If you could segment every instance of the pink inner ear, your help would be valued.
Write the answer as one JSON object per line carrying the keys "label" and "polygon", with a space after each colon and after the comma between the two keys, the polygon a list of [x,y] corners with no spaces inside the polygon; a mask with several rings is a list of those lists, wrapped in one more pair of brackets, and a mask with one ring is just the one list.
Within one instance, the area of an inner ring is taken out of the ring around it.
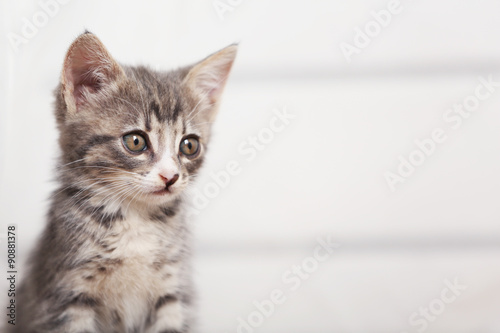
{"label": "pink inner ear", "polygon": [[82,104],[85,100],[84,93],[91,94],[95,93],[101,89],[102,85],[101,81],[97,75],[91,71],[83,72],[77,72],[73,73],[74,77],[74,92],[73,92],[75,100],[77,106]]}
{"label": "pink inner ear", "polygon": [[202,91],[203,91],[206,96],[210,102],[211,103],[212,103],[216,102],[219,95],[220,95],[221,89],[221,83],[218,78],[219,77],[215,77],[212,75],[201,75],[198,79],[198,88]]}
{"label": "pink inner ear", "polygon": [[99,75],[99,65],[87,50],[75,50],[71,58],[71,62],[67,71],[67,79],[73,84],[73,93],[76,105],[81,105],[85,100],[85,93],[89,94],[96,93],[102,86],[102,75]]}
{"label": "pink inner ear", "polygon": [[205,69],[205,72],[198,73],[197,84],[199,89],[205,93],[211,103],[216,103],[220,97],[226,82],[229,71],[231,67],[230,64],[226,64],[223,66]]}
{"label": "pink inner ear", "polygon": [[218,103],[226,82],[235,57],[237,49],[236,45],[232,45],[210,56],[194,67],[190,73],[190,80],[194,85],[195,89],[208,99],[214,105]]}
{"label": "pink inner ear", "polygon": [[97,93],[104,88],[105,83],[111,81],[115,75],[113,71],[117,71],[114,61],[104,47],[99,41],[94,38],[85,35],[81,38],[87,38],[82,41],[77,41],[68,53],[64,70],[65,79],[67,86],[71,90],[76,107],[85,103],[89,95]]}

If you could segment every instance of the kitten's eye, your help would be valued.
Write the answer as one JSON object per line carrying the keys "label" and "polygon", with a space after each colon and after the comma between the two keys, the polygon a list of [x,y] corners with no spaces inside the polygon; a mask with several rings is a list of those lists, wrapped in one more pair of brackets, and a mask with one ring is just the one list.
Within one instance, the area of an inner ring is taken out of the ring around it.
{"label": "kitten's eye", "polygon": [[197,154],[199,150],[199,140],[194,137],[189,137],[183,139],[180,144],[180,150],[186,157],[191,158],[195,157]]}
{"label": "kitten's eye", "polygon": [[123,136],[123,142],[126,148],[130,150],[132,152],[140,152],[146,149],[147,148],[146,141],[144,137],[138,134],[130,134]]}

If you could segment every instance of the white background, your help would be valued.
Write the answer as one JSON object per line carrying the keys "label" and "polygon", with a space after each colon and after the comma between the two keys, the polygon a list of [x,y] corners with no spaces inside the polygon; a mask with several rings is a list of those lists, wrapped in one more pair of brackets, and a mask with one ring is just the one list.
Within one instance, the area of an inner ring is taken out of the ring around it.
{"label": "white background", "polygon": [[[7,36],[21,35],[24,22],[43,10],[38,1],[4,1],[0,3],[0,227],[3,234],[8,223],[18,223],[19,258],[23,261],[42,229],[57,155],[56,134],[51,105],[66,48],[84,28],[96,33],[119,62],[165,69],[188,64],[236,41],[241,45],[215,128],[215,133],[199,187],[211,182],[210,172],[220,172],[231,159],[239,162],[242,171],[195,218],[196,247],[194,265],[199,298],[199,332],[238,332],[238,316],[245,320],[275,288],[284,291],[287,300],[251,331],[260,332],[416,332],[421,326],[411,325],[408,318],[422,307],[437,304],[448,279],[468,287],[427,325],[425,332],[500,332],[500,131],[500,86],[456,130],[442,119],[447,109],[473,95],[481,77],[500,81],[500,2],[492,0],[464,1],[401,0],[401,11],[348,63],[340,48],[342,42],[353,44],[355,30],[374,20],[370,12],[385,9],[390,1],[297,1],[233,0],[233,10],[219,17],[211,0],[183,1],[67,1],[18,48],[13,47]],[[383,175],[387,172],[397,172],[398,156],[407,157],[418,148],[413,141],[427,139],[435,128],[443,128],[448,138],[392,193]],[[331,238],[341,246],[293,292],[281,276],[314,254],[318,238]],[[237,151],[240,144],[268,127],[276,109],[288,111],[296,117],[251,161]]]}

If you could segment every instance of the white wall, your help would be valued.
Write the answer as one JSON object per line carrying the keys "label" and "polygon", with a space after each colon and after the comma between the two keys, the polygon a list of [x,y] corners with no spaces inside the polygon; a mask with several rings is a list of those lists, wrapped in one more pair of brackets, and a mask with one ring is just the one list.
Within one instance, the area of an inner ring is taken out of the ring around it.
{"label": "white wall", "polygon": [[[57,83],[63,57],[70,42],[86,28],[97,34],[116,58],[125,63],[144,63],[163,69],[187,64],[237,40],[241,47],[224,99],[200,188],[211,182],[210,172],[221,172],[230,160],[237,160],[242,170],[196,217],[196,279],[199,291],[199,324],[201,332],[237,332],[239,317],[246,318],[256,310],[254,301],[263,302],[276,289],[282,290],[286,299],[254,332],[415,332],[424,326],[421,317],[412,326],[408,319],[422,307],[438,306],[448,279],[468,287],[429,322],[425,332],[499,332],[500,282],[500,189],[500,131],[500,86],[496,88],[456,130],[442,117],[454,104],[469,101],[484,77],[500,82],[500,2],[491,0],[467,1],[400,0],[400,12],[348,63],[340,49],[341,42],[353,43],[356,27],[363,28],[373,20],[370,12],[385,9],[391,1],[241,1],[221,21],[211,1],[72,1],[62,5],[36,34],[15,50],[7,39],[9,33],[21,34],[23,18],[30,20],[42,9],[38,1],[0,2],[2,20],[0,50],[0,234],[8,223],[18,223],[20,255],[23,260],[42,228],[57,150],[51,92]],[[435,128],[443,130],[447,138],[393,193],[384,178],[384,173],[397,171],[399,154],[407,158],[417,147],[414,141],[428,139]],[[313,255],[319,239],[330,237],[341,246],[292,292],[289,270]],[[285,110],[296,116],[249,162],[237,146],[268,128],[275,110]]]}

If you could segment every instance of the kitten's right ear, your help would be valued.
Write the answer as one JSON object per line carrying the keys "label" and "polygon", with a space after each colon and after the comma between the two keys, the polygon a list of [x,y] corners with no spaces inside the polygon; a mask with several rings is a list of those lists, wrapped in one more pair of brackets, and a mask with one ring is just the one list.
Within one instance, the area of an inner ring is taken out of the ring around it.
{"label": "kitten's right ear", "polygon": [[98,38],[93,33],[85,32],[78,37],[71,45],[65,57],[61,79],[61,85],[68,112],[72,113],[77,112],[80,107],[91,100],[104,96],[109,91],[110,85],[120,79],[125,77],[123,70],[119,64],[115,61]]}

